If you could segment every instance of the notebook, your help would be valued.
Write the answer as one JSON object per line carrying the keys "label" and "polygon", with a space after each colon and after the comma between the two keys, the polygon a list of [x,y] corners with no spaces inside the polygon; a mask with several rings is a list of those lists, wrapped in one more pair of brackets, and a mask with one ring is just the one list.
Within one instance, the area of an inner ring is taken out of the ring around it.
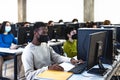
{"label": "notebook", "polygon": [[37,78],[45,79],[56,80],[66,80],[72,76],[70,75],[74,74],[70,72],[59,71],[51,70],[48,70],[44,71],[44,72],[37,75]]}

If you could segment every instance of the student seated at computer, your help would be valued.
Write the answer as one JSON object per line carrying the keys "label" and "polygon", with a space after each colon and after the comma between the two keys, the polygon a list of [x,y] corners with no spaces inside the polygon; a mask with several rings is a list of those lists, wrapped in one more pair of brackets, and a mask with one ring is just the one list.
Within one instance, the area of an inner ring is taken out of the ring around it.
{"label": "student seated at computer", "polygon": [[41,73],[46,70],[55,70],[62,71],[64,70],[63,67],[60,66],[59,63],[66,62],[72,62],[70,63],[74,64],[78,62],[80,62],[80,61],[73,59],[67,57],[61,56],[55,52],[52,48],[45,43],[47,39],[47,37],[45,29],[47,26],[42,22],[36,22],[34,25],[34,34],[32,42],[27,45],[24,50],[22,56],[22,60],[25,72],[26,79],[28,80],[32,80],[40,73]]}
{"label": "student seated at computer", "polygon": [[75,29],[71,27],[68,27],[66,30],[65,39],[66,37],[66,42],[64,42],[63,46],[63,50],[66,55],[71,58],[77,56],[77,40],[74,38],[76,38],[76,34],[77,34]]}
{"label": "student seated at computer", "polygon": [[[15,46],[16,45],[12,45],[12,43],[17,44],[17,43],[17,41],[14,36],[11,32],[11,23],[8,21],[4,21],[1,26],[0,33],[0,46],[1,48],[5,48],[16,49],[17,47],[17,45]],[[0,76],[2,76],[2,67],[4,60],[8,60],[13,58],[13,56],[7,56],[6,54],[2,53],[0,53],[0,57],[1,55],[0,60]]]}

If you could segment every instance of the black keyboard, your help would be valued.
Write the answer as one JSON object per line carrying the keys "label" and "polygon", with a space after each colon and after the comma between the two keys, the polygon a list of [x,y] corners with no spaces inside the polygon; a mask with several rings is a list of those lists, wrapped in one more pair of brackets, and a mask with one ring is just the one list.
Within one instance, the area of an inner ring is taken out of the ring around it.
{"label": "black keyboard", "polygon": [[67,72],[73,72],[75,74],[79,74],[83,72],[86,68],[87,64],[86,66],[86,63],[80,63],[82,64],[78,64],[70,70]]}

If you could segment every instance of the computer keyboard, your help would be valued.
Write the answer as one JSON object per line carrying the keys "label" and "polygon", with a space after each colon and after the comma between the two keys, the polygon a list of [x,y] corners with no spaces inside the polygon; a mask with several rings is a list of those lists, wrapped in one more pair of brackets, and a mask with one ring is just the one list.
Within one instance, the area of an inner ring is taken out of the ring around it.
{"label": "computer keyboard", "polygon": [[86,63],[80,63],[82,64],[78,64],[70,70],[67,72],[73,72],[75,74],[79,74],[83,72],[86,68],[87,64],[86,66]]}

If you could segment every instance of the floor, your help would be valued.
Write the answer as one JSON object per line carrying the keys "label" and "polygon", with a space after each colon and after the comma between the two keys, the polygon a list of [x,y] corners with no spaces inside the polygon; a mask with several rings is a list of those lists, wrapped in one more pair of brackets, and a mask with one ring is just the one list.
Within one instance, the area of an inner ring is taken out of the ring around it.
{"label": "floor", "polygon": [[[6,77],[12,80],[14,80],[14,62],[13,61],[9,63],[8,63],[6,71],[6,75],[5,72],[5,63],[3,66],[3,77]],[[26,79],[20,78],[18,79],[20,80],[24,80]]]}
{"label": "floor", "polygon": [[6,74],[5,73],[5,65],[3,65],[3,77],[6,77],[12,79],[10,80],[14,80],[14,70],[13,66],[14,68],[14,63],[12,62],[7,65]]}

